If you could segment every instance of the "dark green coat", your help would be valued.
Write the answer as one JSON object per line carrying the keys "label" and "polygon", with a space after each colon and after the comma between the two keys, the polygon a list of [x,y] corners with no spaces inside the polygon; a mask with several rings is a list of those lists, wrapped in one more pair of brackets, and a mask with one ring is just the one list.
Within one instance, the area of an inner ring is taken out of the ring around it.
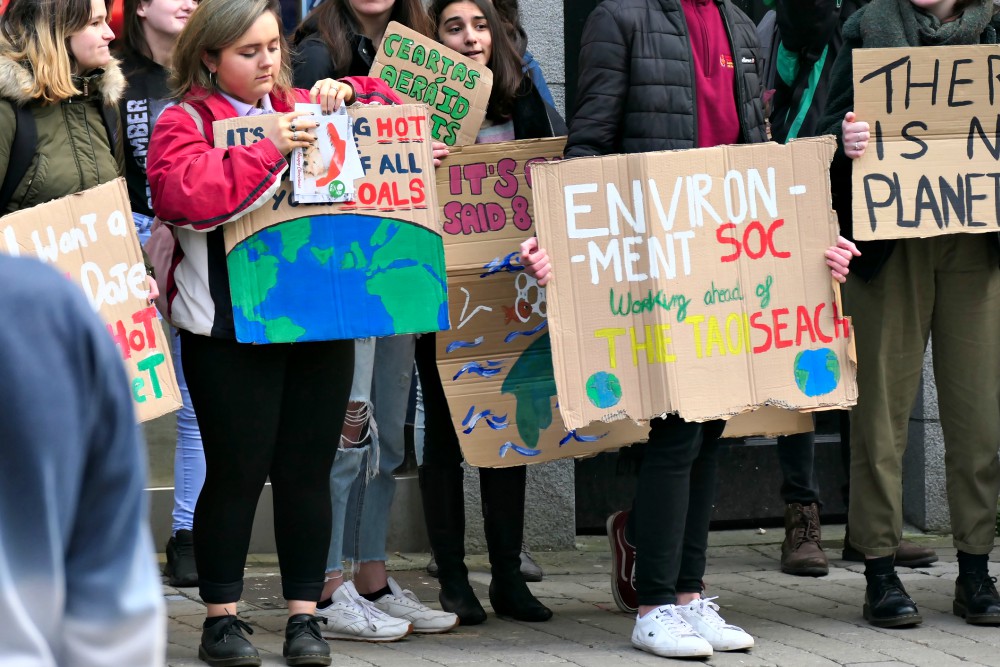
{"label": "dark green coat", "polygon": [[103,72],[73,79],[83,93],[55,104],[43,105],[27,98],[23,90],[31,81],[32,74],[29,69],[0,54],[0,182],[7,169],[15,128],[14,104],[28,105],[34,115],[38,137],[36,151],[30,166],[7,207],[0,215],[33,206],[91,188],[119,177],[123,168],[120,145],[113,150],[101,112],[102,105],[115,105],[125,89],[125,80],[116,62],[112,62]]}

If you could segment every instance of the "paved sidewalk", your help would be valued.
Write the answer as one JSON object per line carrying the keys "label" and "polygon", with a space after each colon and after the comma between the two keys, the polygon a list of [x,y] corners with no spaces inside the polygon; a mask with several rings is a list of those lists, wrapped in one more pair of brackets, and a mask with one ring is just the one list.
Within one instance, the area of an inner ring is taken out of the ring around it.
{"label": "paved sidewalk", "polygon": [[[712,532],[706,594],[718,596],[724,618],[747,629],[756,639],[756,647],[747,653],[718,653],[707,661],[709,665],[802,667],[844,665],[863,667],[1000,665],[1000,629],[969,626],[951,612],[953,588],[958,568],[950,538],[907,536],[936,547],[942,560],[928,568],[900,571],[902,580],[922,611],[925,623],[912,629],[882,630],[871,627],[860,617],[864,585],[863,566],[839,560],[843,526],[824,527],[826,552],[832,557],[830,574],[822,578],[801,578],[781,574],[777,562],[782,529]],[[617,611],[611,597],[609,581],[610,555],[605,538],[580,537],[577,552],[534,554],[545,570],[545,580],[530,587],[556,614],[550,622],[535,624],[503,621],[490,614],[487,623],[436,636],[412,636],[401,642],[380,645],[340,641],[331,641],[334,667],[431,667],[441,665],[574,665],[582,667],[682,664],[634,650],[628,642],[634,619]],[[256,630],[251,639],[261,652],[265,667],[285,665],[281,655],[285,617],[274,559],[257,558],[248,569],[245,599],[240,613]],[[168,664],[174,667],[203,665],[196,656],[204,610],[195,590],[164,587],[169,613]],[[437,581],[425,575],[426,554],[396,554],[389,565],[396,580],[436,607]],[[486,558],[469,557],[473,586],[489,612]],[[997,575],[1000,563],[990,567]]]}

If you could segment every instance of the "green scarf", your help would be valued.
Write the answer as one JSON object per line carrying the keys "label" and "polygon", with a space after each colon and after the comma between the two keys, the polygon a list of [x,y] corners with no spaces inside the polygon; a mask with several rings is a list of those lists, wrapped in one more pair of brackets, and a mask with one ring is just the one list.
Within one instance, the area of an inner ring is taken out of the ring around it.
{"label": "green scarf", "polygon": [[944,23],[932,15],[917,8],[908,0],[873,0],[867,7],[860,26],[863,46],[867,48],[878,48],[918,46],[965,45],[979,43],[980,36],[992,18],[994,3],[990,0],[981,0],[965,8],[962,14],[954,20]]}

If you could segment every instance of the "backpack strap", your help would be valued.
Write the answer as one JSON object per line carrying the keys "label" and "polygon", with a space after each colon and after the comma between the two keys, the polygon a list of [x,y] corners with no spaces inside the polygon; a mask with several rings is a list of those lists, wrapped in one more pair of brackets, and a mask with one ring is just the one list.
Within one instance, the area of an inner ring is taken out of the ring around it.
{"label": "backpack strap", "polygon": [[3,215],[12,198],[15,191],[27,173],[36,150],[37,144],[37,130],[33,114],[28,107],[17,105],[12,105],[15,117],[15,128],[13,140],[10,149],[7,168],[0,191],[0,215]]}
{"label": "backpack strap", "polygon": [[187,112],[193,119],[200,134],[204,135],[209,141],[213,140],[207,136],[205,132],[205,124],[202,115],[189,102],[182,102],[178,105]]}

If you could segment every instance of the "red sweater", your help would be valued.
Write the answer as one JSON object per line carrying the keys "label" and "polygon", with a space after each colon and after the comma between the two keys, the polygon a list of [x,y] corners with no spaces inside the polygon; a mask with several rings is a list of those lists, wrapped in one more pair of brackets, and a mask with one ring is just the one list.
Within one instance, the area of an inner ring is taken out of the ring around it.
{"label": "red sweater", "polygon": [[738,143],[740,130],[735,97],[735,71],[731,47],[719,8],[713,0],[680,0],[687,24],[694,65],[697,115],[698,147],[706,147]]}

